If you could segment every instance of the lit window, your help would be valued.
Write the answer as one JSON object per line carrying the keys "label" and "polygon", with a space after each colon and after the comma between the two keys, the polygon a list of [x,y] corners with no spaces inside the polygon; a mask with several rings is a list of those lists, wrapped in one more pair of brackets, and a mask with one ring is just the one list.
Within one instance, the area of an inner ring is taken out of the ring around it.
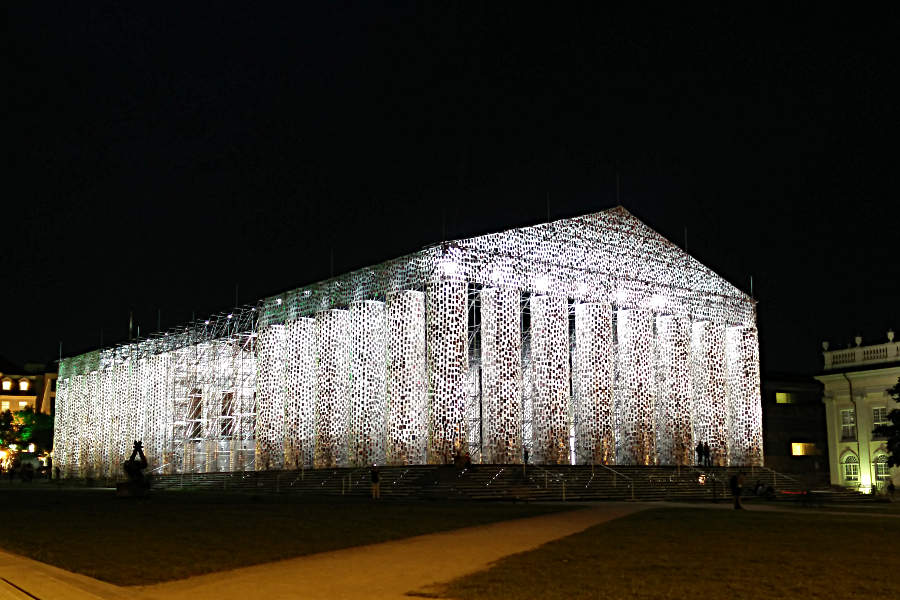
{"label": "lit window", "polygon": [[844,409],[840,411],[841,417],[841,424],[842,440],[856,440],[856,419],[854,409]]}
{"label": "lit window", "polygon": [[21,379],[18,383],[19,383],[19,387],[18,385],[20,391],[27,391],[29,388],[30,384],[29,380],[25,379]]}
{"label": "lit window", "polygon": [[1,402],[0,403],[0,411],[6,411],[10,409],[10,402],[8,401],[3,401]]}
{"label": "lit window", "polygon": [[12,380],[8,379],[4,379],[2,382],[2,390],[7,391],[12,390],[12,384],[13,384]]}
{"label": "lit window", "polygon": [[888,411],[886,407],[877,407],[873,409],[873,426],[886,425],[891,425],[887,415]]}
{"label": "lit window", "polygon": [[843,465],[844,479],[847,481],[858,481],[859,475],[859,461],[855,455],[849,454],[843,461]]}
{"label": "lit window", "polygon": [[781,404],[788,404],[795,403],[791,393],[783,392],[776,392],[776,403]]}
{"label": "lit window", "polygon": [[792,456],[804,456],[813,455],[817,454],[815,444],[813,443],[804,443],[794,442],[791,444]]}
{"label": "lit window", "polygon": [[881,455],[876,458],[874,463],[876,480],[882,481],[888,479],[889,476],[888,459],[886,455]]}
{"label": "lit window", "polygon": [[26,401],[19,401],[19,405],[20,409],[26,407],[30,404]]}

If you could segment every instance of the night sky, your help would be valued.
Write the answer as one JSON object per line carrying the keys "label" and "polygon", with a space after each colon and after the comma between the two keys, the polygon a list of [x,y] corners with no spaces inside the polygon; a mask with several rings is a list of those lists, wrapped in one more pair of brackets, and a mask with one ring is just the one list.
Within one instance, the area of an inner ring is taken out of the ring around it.
{"label": "night sky", "polygon": [[332,252],[336,274],[408,253],[436,242],[545,221],[560,218],[622,206],[681,246],[688,227],[688,252],[748,293],[753,275],[764,371],[810,373],[819,368],[821,340],[843,347],[860,333],[868,344],[884,340],[888,327],[900,331],[898,205],[898,20],[877,12],[850,14],[818,6],[790,9],[704,7],[693,13],[624,13],[598,2],[593,10],[552,3],[532,12],[519,3],[319,3],[277,9],[257,4],[104,5],[97,3],[24,3],[8,6],[5,132],[8,151],[0,230],[0,355],[17,362],[54,360],[60,341],[70,356],[126,337],[130,309],[143,334],[156,330],[159,309],[163,329],[232,306],[237,283],[240,304],[328,277]]}

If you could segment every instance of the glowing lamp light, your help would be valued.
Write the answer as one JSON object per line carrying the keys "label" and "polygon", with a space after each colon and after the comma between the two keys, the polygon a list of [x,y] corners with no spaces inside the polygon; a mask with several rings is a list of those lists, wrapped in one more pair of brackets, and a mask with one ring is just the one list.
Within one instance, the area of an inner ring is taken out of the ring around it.
{"label": "glowing lamp light", "polygon": [[576,287],[576,291],[579,295],[583,295],[587,294],[589,288],[587,284],[583,282],[579,283],[578,283]]}
{"label": "glowing lamp light", "polygon": [[656,310],[660,309],[666,305],[666,298],[660,295],[655,295],[649,300],[650,307]]}
{"label": "glowing lamp light", "polygon": [[441,266],[443,273],[447,275],[456,275],[459,271],[459,266],[456,262],[448,261],[444,261]]}
{"label": "glowing lamp light", "polygon": [[622,304],[627,300],[628,296],[627,292],[621,289],[616,291],[614,295],[614,299],[617,304]]}
{"label": "glowing lamp light", "polygon": [[228,318],[229,320],[233,318],[233,314],[228,314],[227,316],[227,320]]}
{"label": "glowing lamp light", "polygon": [[537,277],[534,281],[534,288],[540,292],[545,292],[549,289],[550,283],[549,278],[544,275]]}
{"label": "glowing lamp light", "polygon": [[281,305],[283,302],[281,298],[276,299],[276,305]]}
{"label": "glowing lamp light", "polygon": [[29,453],[33,453],[35,450],[35,444],[32,443],[28,445],[28,451]]}
{"label": "glowing lamp light", "polygon": [[208,319],[204,321],[204,324],[209,325],[210,323],[210,319],[209,321]]}

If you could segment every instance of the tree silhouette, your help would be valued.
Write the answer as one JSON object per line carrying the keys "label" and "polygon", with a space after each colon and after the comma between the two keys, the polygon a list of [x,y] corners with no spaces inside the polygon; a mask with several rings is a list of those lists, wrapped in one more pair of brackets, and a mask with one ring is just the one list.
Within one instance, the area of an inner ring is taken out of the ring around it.
{"label": "tree silhouette", "polygon": [[[892,425],[880,425],[875,428],[873,432],[875,435],[887,437],[887,446],[889,451],[888,464],[889,467],[900,466],[900,409],[893,409],[887,416]],[[890,395],[896,402],[900,403],[900,377],[897,383],[894,387],[887,390]]]}

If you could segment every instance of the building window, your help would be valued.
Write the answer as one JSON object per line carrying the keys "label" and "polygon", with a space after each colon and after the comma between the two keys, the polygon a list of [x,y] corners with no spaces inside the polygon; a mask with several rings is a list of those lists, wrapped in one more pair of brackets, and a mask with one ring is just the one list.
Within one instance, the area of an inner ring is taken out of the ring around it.
{"label": "building window", "polygon": [[814,455],[818,454],[814,443],[791,442],[791,454],[794,456],[803,456]]}
{"label": "building window", "polygon": [[776,403],[781,404],[790,404],[794,403],[794,399],[791,393],[785,392],[776,392]]}
{"label": "building window", "polygon": [[18,383],[19,390],[22,391],[28,391],[30,384],[29,380],[25,379],[20,379]]}
{"label": "building window", "polygon": [[854,482],[859,480],[859,463],[858,459],[855,455],[849,454],[842,460],[843,467],[844,479],[849,482]]}
{"label": "building window", "polygon": [[843,409],[840,411],[841,417],[841,440],[855,440],[857,435],[856,428],[856,422],[855,411],[852,409]]}
{"label": "building window", "polygon": [[27,401],[26,401],[19,401],[19,408],[22,409],[30,405],[29,404]]}
{"label": "building window", "polygon": [[8,391],[12,390],[12,385],[13,383],[11,379],[4,379],[2,382],[2,390],[4,391]]}
{"label": "building window", "polygon": [[875,480],[882,481],[887,480],[889,476],[888,459],[886,455],[879,455],[874,462]]}
{"label": "building window", "polygon": [[4,412],[10,409],[10,402],[8,401],[3,401],[1,402],[0,403],[0,411]]}
{"label": "building window", "polygon": [[873,409],[873,426],[885,425],[889,425],[891,424],[888,418],[888,411],[886,407],[877,407]]}

